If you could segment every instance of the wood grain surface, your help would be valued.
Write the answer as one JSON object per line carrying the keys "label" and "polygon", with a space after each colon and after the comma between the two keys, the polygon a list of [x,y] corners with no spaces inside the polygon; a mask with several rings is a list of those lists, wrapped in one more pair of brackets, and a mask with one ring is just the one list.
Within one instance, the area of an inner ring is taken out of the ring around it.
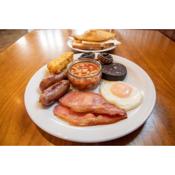
{"label": "wood grain surface", "polygon": [[157,95],[157,100],[153,111],[146,123],[134,132],[122,138],[107,142],[91,144],[84,144],[67,141],[51,136],[37,127],[30,119],[25,109],[24,102],[24,94],[25,88],[29,80],[36,71],[50,60],[67,50],[69,50],[66,43],[68,37],[71,33],[71,30],[37,30],[27,34],[0,54],[0,145],[175,145],[175,42],[174,42],[159,32],[154,30],[117,30],[117,39],[123,43],[110,53],[113,53],[125,57],[141,66],[150,76],[155,84]]}

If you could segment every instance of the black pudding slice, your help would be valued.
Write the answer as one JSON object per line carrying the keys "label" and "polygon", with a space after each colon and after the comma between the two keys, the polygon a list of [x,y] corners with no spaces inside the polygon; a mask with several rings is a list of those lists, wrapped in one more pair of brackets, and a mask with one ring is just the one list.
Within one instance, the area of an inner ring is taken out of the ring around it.
{"label": "black pudding slice", "polygon": [[100,62],[105,65],[107,64],[111,64],[113,61],[113,57],[108,53],[99,53],[97,57]]}
{"label": "black pudding slice", "polygon": [[114,64],[104,65],[103,64],[102,71],[102,78],[107,80],[114,81],[118,80],[119,81],[124,80],[127,74],[127,70],[125,66],[119,63],[112,63]]}
{"label": "black pudding slice", "polygon": [[95,54],[91,52],[87,52],[89,53],[85,53],[81,54],[81,55],[78,59],[88,58],[93,59],[95,58]]}

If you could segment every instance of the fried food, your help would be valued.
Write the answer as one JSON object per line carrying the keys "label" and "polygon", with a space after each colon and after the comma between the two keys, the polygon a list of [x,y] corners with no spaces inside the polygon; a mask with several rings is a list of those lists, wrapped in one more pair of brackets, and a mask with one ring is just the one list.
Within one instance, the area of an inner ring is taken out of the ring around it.
{"label": "fried food", "polygon": [[52,74],[46,77],[41,81],[39,86],[41,91],[43,92],[43,91],[52,85],[66,78],[67,78],[67,71],[62,71],[61,73],[57,74]]}
{"label": "fried food", "polygon": [[108,48],[114,46],[114,42],[113,41],[109,42],[93,42],[87,41],[73,40],[72,44],[73,48],[76,48],[84,50],[99,50]]}
{"label": "fried food", "polygon": [[57,105],[54,109],[54,115],[55,115],[71,124],[77,126],[89,126],[98,125],[109,124],[117,122],[126,118],[128,117],[125,115],[119,115],[111,116],[107,114],[103,114],[85,113],[81,113],[75,112],[69,108],[62,105]]}
{"label": "fried food", "polygon": [[115,37],[115,33],[110,32],[103,30],[90,30],[81,35],[74,35],[73,37],[77,40],[84,41],[99,42],[106,41],[114,38]]}
{"label": "fried food", "polygon": [[48,106],[52,104],[61,97],[68,91],[70,86],[70,82],[67,80],[62,80],[52,85],[43,91],[41,95],[40,96],[39,102],[44,106]]}
{"label": "fried food", "polygon": [[85,59],[89,58],[87,59],[95,59],[95,53],[91,52],[87,52],[87,53],[80,54],[82,55],[78,58],[80,60]]}
{"label": "fried food", "polygon": [[112,55],[111,55],[108,53],[99,53],[97,57],[97,60],[100,61],[101,64],[105,65],[112,64],[113,63],[113,59]]}
{"label": "fried food", "polygon": [[127,70],[125,66],[123,64],[117,63],[111,63],[113,64],[103,65],[102,72],[102,78],[106,80],[115,81],[120,81],[124,80],[127,74]]}
{"label": "fried food", "polygon": [[60,104],[55,107],[53,113],[57,116],[73,125],[80,126],[87,126],[98,125],[114,123],[127,118],[127,114],[124,110],[120,109],[115,106],[108,103],[101,95],[91,92],[74,91],[69,93],[64,96],[59,100]]}
{"label": "fried food", "polygon": [[47,64],[47,67],[50,73],[60,73],[65,67],[66,69],[66,67],[73,59],[73,54],[75,53],[71,52],[66,52],[60,56],[59,57],[52,60]]}
{"label": "fried food", "polygon": [[69,108],[75,112],[86,113],[84,112],[91,113],[100,114],[104,114],[113,116],[118,115],[122,116],[126,116],[126,114],[125,110],[119,108],[109,103],[99,94],[92,92],[74,91],[72,91],[67,94],[59,100],[60,104]]}
{"label": "fried food", "polygon": [[103,81],[100,87],[100,92],[103,97],[110,103],[118,107],[127,111],[134,109],[139,106],[142,102],[143,98],[144,95],[142,91],[130,84],[125,82],[119,81],[110,81],[112,82]]}

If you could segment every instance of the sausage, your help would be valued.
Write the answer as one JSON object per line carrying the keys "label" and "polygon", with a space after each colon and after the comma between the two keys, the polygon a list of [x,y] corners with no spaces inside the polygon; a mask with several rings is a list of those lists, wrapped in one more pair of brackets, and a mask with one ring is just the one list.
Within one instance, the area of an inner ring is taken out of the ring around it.
{"label": "sausage", "polygon": [[68,72],[64,71],[58,74],[54,74],[50,75],[42,80],[40,83],[39,88],[40,86],[40,89],[42,92],[50,86],[66,78],[67,77],[67,73]]}
{"label": "sausage", "polygon": [[52,104],[61,97],[67,92],[70,86],[70,82],[67,80],[62,80],[54,84],[45,90],[43,92],[40,96],[39,101],[43,106],[48,106]]}

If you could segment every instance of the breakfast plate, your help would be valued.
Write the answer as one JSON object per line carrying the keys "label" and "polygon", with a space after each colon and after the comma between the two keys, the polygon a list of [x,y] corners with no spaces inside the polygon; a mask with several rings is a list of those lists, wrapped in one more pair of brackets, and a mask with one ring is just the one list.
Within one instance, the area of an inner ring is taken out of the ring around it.
{"label": "breakfast plate", "polygon": [[[128,134],[134,131],[144,123],[151,113],[155,104],[156,100],[156,93],[154,85],[151,79],[147,73],[140,67],[138,65],[127,59],[116,55],[112,55],[115,62],[123,64],[127,67],[127,76],[124,81],[131,84],[139,89],[144,92],[144,97],[142,102],[137,108],[127,112],[128,118],[127,118],[116,123],[105,125],[90,126],[86,126],[80,127],[71,125],[66,122],[60,118],[56,117],[53,113],[53,109],[58,104],[53,104],[52,106],[45,108],[42,107],[38,101],[40,95],[39,90],[39,82],[42,80],[46,73],[47,67],[46,65],[42,67],[33,75],[28,84],[25,91],[24,98],[25,106],[29,116],[35,124],[45,131],[52,135],[66,140],[78,142],[83,142],[87,143],[108,141],[119,138]],[[77,59],[81,54],[74,54],[74,59]],[[94,91],[98,93],[99,91],[99,86]]]}
{"label": "breakfast plate", "polygon": [[115,39],[116,40],[113,40],[114,45],[110,47],[104,49],[98,50],[85,50],[77,48],[74,48],[72,45],[73,40],[70,38],[69,38],[67,42],[68,47],[75,51],[80,52],[88,53],[89,52],[95,52],[93,53],[98,52],[106,52],[114,49],[118,46],[116,45],[120,45],[122,43],[120,42],[119,41]]}

